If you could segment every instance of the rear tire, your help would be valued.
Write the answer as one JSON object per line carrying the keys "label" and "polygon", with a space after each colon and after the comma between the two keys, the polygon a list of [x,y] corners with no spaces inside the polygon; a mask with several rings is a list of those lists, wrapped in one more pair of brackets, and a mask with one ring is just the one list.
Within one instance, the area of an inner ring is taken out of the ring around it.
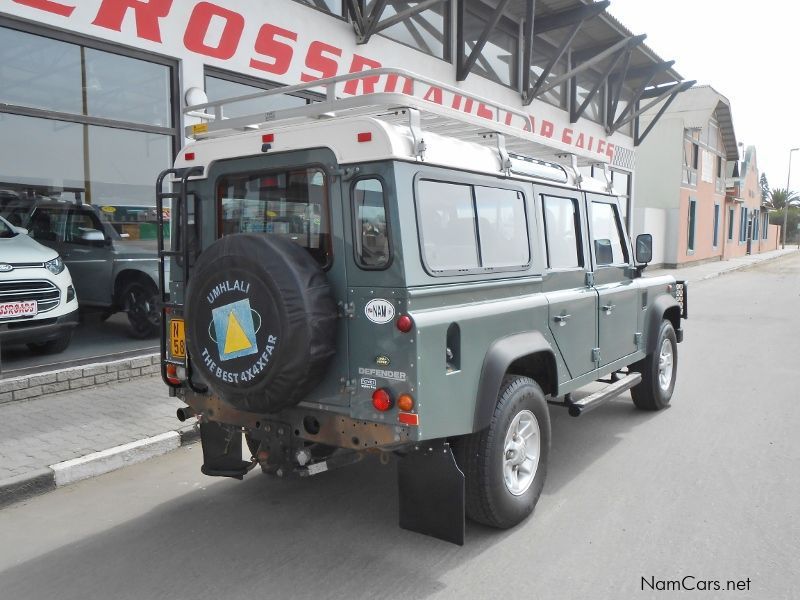
{"label": "rear tire", "polygon": [[665,408],[670,402],[674,389],[678,365],[677,340],[672,322],[664,319],[660,327],[654,352],[648,355],[642,360],[632,365],[630,369],[641,373],[642,381],[630,390],[635,407],[642,410],[655,411]]}
{"label": "rear tire", "polygon": [[63,352],[71,344],[72,332],[71,330],[66,333],[62,334],[59,338],[45,342],[37,343],[28,343],[27,346],[31,352],[44,355],[47,354],[55,354]]}
{"label": "rear tire", "polygon": [[474,521],[502,529],[509,528],[519,523],[532,513],[542,491],[545,480],[551,433],[549,413],[544,394],[538,384],[530,378],[512,375],[504,377],[495,410],[488,428],[465,437],[458,441],[457,453],[463,465],[466,478],[466,515]]}

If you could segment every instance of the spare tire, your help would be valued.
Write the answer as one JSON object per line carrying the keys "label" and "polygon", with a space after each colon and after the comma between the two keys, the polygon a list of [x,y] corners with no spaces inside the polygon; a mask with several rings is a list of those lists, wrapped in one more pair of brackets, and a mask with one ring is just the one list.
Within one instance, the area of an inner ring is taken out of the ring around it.
{"label": "spare tire", "polygon": [[215,393],[240,410],[262,413],[274,412],[295,405],[321,381],[330,358],[335,352],[337,310],[326,275],[305,249],[292,242],[275,236],[255,234],[233,234],[219,239],[201,254],[193,268],[186,294],[186,342],[194,369]]}

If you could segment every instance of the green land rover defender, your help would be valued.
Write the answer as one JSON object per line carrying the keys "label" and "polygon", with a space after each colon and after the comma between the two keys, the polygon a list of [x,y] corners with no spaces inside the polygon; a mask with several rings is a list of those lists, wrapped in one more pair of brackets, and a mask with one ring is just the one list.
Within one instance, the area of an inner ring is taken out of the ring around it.
{"label": "green land rover defender", "polygon": [[[342,82],[365,76],[365,72],[263,92],[262,96],[325,89],[321,102],[242,118],[225,119],[224,108],[238,99],[189,107],[186,114],[199,122],[187,128],[194,139],[157,181],[158,215],[171,202],[171,247],[160,240],[162,311],[162,374],[172,393],[186,403],[177,417],[198,419],[203,453],[203,474],[242,479],[255,465],[275,477],[306,477],[359,461],[370,452],[397,461],[401,527],[463,544],[465,516],[497,528],[511,527],[531,514],[544,486],[551,435],[549,405],[564,407],[575,417],[628,390],[640,410],[660,410],[669,404],[676,380],[677,349],[687,308],[687,286],[671,277],[641,277],[653,251],[649,234],[630,241],[611,182],[583,176],[581,168],[606,158],[531,134],[526,113],[473,97],[494,119],[421,99],[433,85],[447,98],[465,93],[407,72],[378,68],[367,75],[384,84],[379,93],[339,97]],[[393,90],[398,80],[407,81],[402,93]]]}

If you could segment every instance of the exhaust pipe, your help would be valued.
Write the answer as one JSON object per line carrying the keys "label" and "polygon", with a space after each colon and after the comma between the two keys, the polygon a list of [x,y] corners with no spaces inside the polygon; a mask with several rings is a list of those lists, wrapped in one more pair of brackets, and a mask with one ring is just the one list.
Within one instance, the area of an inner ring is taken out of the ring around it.
{"label": "exhaust pipe", "polygon": [[177,409],[176,413],[177,417],[180,422],[184,422],[189,419],[196,415],[196,411],[192,407],[188,406],[186,407],[182,407]]}

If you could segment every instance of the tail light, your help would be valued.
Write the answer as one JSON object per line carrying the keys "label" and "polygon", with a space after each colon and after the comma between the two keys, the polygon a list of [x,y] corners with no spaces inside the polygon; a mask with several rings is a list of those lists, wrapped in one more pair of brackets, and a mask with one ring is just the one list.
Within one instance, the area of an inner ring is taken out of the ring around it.
{"label": "tail light", "polygon": [[409,333],[413,327],[414,323],[412,318],[408,315],[401,315],[396,322],[396,326],[399,331],[403,333]]}
{"label": "tail light", "polygon": [[181,375],[185,374],[180,372],[184,370],[171,362],[166,365],[166,379],[171,383],[179,386],[182,382]]}
{"label": "tail light", "polygon": [[412,410],[414,406],[414,401],[412,396],[408,394],[403,394],[399,396],[397,403],[398,409],[402,411],[407,412]]}
{"label": "tail light", "polygon": [[376,410],[384,412],[392,408],[393,403],[391,396],[387,390],[383,388],[378,388],[372,395],[372,403]]}

